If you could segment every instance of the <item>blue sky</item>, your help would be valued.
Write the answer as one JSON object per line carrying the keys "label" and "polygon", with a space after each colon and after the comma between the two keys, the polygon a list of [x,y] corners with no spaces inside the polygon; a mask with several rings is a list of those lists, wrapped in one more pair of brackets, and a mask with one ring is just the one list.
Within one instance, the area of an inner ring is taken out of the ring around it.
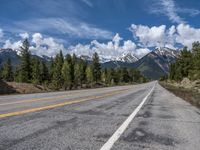
{"label": "blue sky", "polygon": [[[195,36],[189,40],[198,40],[199,38],[198,34],[200,26],[199,22],[200,12],[200,1],[194,0],[110,0],[30,0],[1,0],[0,11],[0,40],[1,46],[6,47],[16,48],[20,43],[21,38],[28,37],[33,46],[32,48],[35,53],[41,54],[49,50],[49,55],[53,55],[53,51],[57,48],[62,49],[67,52],[69,49],[74,52],[79,52],[84,53],[87,51],[99,51],[103,53],[101,49],[103,48],[112,52],[113,48],[120,49],[127,51],[127,47],[139,55],[140,55],[140,51],[146,52],[156,46],[167,46],[175,48],[187,45],[189,48],[192,42],[185,39],[187,35],[191,36]],[[42,49],[37,53],[36,47]],[[174,40],[168,43],[167,44],[169,38]],[[55,42],[49,45],[50,41]],[[81,49],[81,48],[86,50],[82,51],[77,48]],[[172,30],[170,34],[168,30]],[[186,29],[187,33],[183,33]],[[112,39],[115,35],[115,40]],[[122,51],[118,54],[121,55]]]}

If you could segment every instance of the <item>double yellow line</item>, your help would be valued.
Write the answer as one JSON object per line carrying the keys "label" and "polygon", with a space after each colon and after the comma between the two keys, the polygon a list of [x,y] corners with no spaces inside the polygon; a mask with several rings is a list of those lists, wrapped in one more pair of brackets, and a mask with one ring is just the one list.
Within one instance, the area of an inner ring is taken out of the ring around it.
{"label": "double yellow line", "polygon": [[[129,89],[126,89],[122,90],[117,90],[119,91],[110,92],[100,96],[92,96],[85,98],[77,100],[69,101],[62,103],[51,105],[46,106],[42,107],[35,108],[23,110],[22,111],[12,112],[4,114],[0,114],[0,118],[4,118],[13,116],[22,115],[28,113],[30,113],[44,110],[51,109],[67,105],[79,103],[88,101],[93,100],[95,100],[108,97],[114,95],[119,94],[123,92],[128,90]],[[60,98],[65,96],[59,96],[59,98]],[[44,99],[42,98],[38,99],[37,100],[39,100]],[[29,100],[30,103],[31,101],[32,100]],[[34,101],[37,99],[33,100],[32,101]],[[14,103],[13,101],[12,105]]]}

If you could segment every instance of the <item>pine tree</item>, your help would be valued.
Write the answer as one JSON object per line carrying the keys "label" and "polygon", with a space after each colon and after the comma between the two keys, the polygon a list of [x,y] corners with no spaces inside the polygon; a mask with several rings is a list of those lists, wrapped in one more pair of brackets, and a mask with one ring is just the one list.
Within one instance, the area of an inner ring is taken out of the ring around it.
{"label": "pine tree", "polygon": [[93,74],[92,67],[88,65],[86,71],[86,75],[87,83],[89,84],[93,83],[94,78],[93,80]]}
{"label": "pine tree", "polygon": [[74,84],[75,88],[79,85],[81,84],[81,67],[80,63],[76,63],[74,66]]}
{"label": "pine tree", "polygon": [[67,56],[68,60],[66,59],[64,62],[62,69],[62,75],[64,82],[64,86],[65,90],[68,89],[72,89],[73,84],[72,79],[71,66],[72,65],[70,60],[69,62],[69,55],[68,58]]}
{"label": "pine tree", "polygon": [[14,76],[14,81],[17,82],[21,82],[21,66],[19,65],[17,65],[15,69]]}
{"label": "pine tree", "polygon": [[106,68],[102,71],[101,77],[102,83],[103,81],[106,85],[107,83],[107,77],[108,73]]}
{"label": "pine tree", "polygon": [[40,64],[40,74],[42,83],[46,83],[49,82],[50,77],[48,68],[47,67],[45,62],[43,61],[41,61]]}
{"label": "pine tree", "polygon": [[175,79],[176,69],[175,71],[176,67],[175,69],[175,63],[171,63],[173,64],[170,64],[169,74],[169,78],[170,80],[174,80]]}
{"label": "pine tree", "polygon": [[110,83],[112,86],[116,84],[116,73],[115,69],[111,68],[110,73]]}
{"label": "pine tree", "polygon": [[20,81],[23,82],[30,82],[31,78],[31,64],[30,60],[31,54],[29,50],[29,43],[27,39],[25,39],[21,48],[21,57],[20,72]]}
{"label": "pine tree", "polygon": [[100,81],[101,77],[101,64],[99,62],[99,57],[97,53],[95,52],[93,56],[92,68],[94,81],[96,83]]}
{"label": "pine tree", "polygon": [[75,54],[73,54],[71,58],[71,69],[72,77],[72,81],[75,85],[75,80],[74,82],[75,78],[75,65],[77,62],[77,58]]}
{"label": "pine tree", "polygon": [[9,82],[13,81],[13,73],[12,69],[11,60],[8,58],[6,62],[3,67],[2,72],[1,74],[3,79]]}
{"label": "pine tree", "polygon": [[78,63],[77,61],[74,67],[74,84],[75,86],[80,85],[82,88],[82,84],[86,82],[86,73],[87,63],[85,61],[81,59],[81,61],[80,59]]}
{"label": "pine tree", "polygon": [[128,70],[129,78],[130,82],[135,82],[135,74],[136,70],[132,68]]}
{"label": "pine tree", "polygon": [[193,73],[189,75],[192,76],[193,80],[198,79],[200,79],[200,42],[194,42],[193,45],[192,49],[193,55],[193,67],[194,67],[192,71],[190,72]]}
{"label": "pine tree", "polygon": [[128,83],[130,79],[129,74],[127,70],[128,69],[124,67],[123,69],[122,67],[122,82]]}
{"label": "pine tree", "polygon": [[37,58],[33,58],[32,61],[32,83],[38,85],[36,84],[40,84],[42,80],[41,78],[40,63],[40,62]]}
{"label": "pine tree", "polygon": [[191,51],[187,50],[187,47],[185,47],[181,52],[180,58],[178,60],[179,66],[181,69],[182,78],[183,77],[188,77],[190,69],[192,69],[192,55]]}
{"label": "pine tree", "polygon": [[63,58],[64,60],[63,55],[61,50],[60,53],[56,55],[53,66],[53,70],[52,79],[53,88],[57,90],[61,88],[62,88],[63,84],[62,72],[63,62]]}
{"label": "pine tree", "polygon": [[87,82],[86,81],[86,79],[87,81],[86,76],[87,62],[81,59],[80,62],[80,83],[82,88],[82,84]]}

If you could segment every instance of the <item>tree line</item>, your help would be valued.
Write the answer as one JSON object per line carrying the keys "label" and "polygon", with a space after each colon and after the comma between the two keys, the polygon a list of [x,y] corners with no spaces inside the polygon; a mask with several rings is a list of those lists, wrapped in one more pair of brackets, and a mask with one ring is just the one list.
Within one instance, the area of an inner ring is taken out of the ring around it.
{"label": "tree line", "polygon": [[162,78],[162,80],[164,80],[168,79],[173,80],[179,82],[183,80],[183,78],[188,78],[191,80],[195,80],[200,79],[200,43],[198,42],[194,42],[191,49],[189,49],[186,47],[184,47],[180,54],[180,55],[176,61],[170,65],[169,74],[169,75]]}
{"label": "tree line", "polygon": [[21,58],[20,64],[13,68],[11,60],[9,58],[4,64],[0,71],[0,75],[1,79],[9,82],[13,81],[23,83],[32,83],[36,85],[44,85],[49,88],[56,90],[63,89],[67,90],[79,88],[84,87],[105,86],[119,85],[126,83],[133,83],[135,82],[140,83],[147,82],[147,80],[138,70],[134,69],[121,68],[113,69],[102,69],[101,65],[99,61],[99,57],[97,53],[94,53],[93,57],[91,62],[86,62],[88,61],[78,58],[74,53],[72,56],[68,54],[64,57],[62,51],[53,58],[52,57],[50,62],[44,61],[36,57],[33,57],[29,49],[29,43],[27,39],[25,39],[21,47],[21,53],[20,60]]}

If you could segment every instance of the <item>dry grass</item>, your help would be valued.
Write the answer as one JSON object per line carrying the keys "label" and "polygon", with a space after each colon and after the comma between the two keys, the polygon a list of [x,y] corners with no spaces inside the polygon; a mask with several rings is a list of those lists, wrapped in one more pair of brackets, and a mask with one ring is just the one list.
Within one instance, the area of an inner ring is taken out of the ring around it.
{"label": "dry grass", "polygon": [[193,105],[199,108],[200,108],[200,94],[196,89],[195,91],[192,87],[191,89],[187,88],[188,89],[181,87],[175,86],[171,84],[169,84],[165,82],[160,82],[161,85],[169,91],[173,93],[177,96],[180,97]]}
{"label": "dry grass", "polygon": [[21,94],[34,93],[38,93],[47,91],[43,86],[39,85],[35,85],[27,83],[22,83],[10,82],[6,82],[0,81],[0,94],[8,94],[17,93]]}

